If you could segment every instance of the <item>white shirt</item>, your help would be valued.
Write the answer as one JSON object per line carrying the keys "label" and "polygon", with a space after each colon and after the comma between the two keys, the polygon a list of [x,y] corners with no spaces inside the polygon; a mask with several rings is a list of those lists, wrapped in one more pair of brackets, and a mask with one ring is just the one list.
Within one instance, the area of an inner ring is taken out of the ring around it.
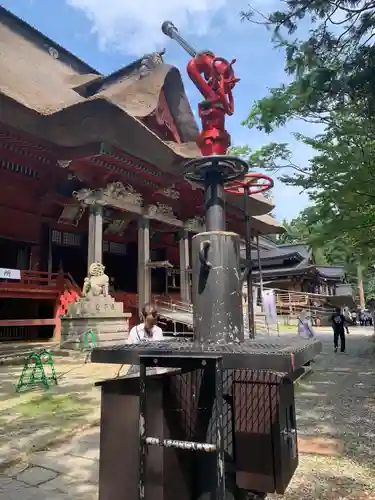
{"label": "white shirt", "polygon": [[156,325],[152,327],[152,336],[146,335],[145,332],[144,323],[135,326],[131,329],[126,343],[138,343],[144,341],[158,341],[163,340],[163,333],[161,328]]}

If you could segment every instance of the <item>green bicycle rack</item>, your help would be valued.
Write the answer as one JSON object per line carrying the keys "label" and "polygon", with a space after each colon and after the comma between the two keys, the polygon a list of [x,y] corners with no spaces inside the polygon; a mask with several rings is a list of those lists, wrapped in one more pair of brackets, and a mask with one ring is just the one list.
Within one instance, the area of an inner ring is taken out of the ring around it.
{"label": "green bicycle rack", "polygon": [[[53,359],[51,353],[46,350],[42,350],[39,352],[32,352],[25,360],[24,366],[16,388],[16,392],[20,392],[23,390],[29,390],[41,386],[47,390],[53,385],[57,385],[57,378]],[[48,372],[46,374],[46,368],[48,368]]]}

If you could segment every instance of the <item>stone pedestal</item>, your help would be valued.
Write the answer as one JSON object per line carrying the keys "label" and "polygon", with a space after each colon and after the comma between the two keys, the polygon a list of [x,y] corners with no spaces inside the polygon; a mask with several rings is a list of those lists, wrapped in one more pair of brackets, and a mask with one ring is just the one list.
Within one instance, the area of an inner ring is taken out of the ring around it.
{"label": "stone pedestal", "polygon": [[61,347],[71,349],[80,349],[83,335],[90,330],[94,331],[98,345],[108,345],[123,344],[127,339],[129,332],[129,320],[132,314],[123,312],[123,303],[115,301],[114,297],[99,295],[95,296],[84,297],[69,306],[67,313],[61,317]]}

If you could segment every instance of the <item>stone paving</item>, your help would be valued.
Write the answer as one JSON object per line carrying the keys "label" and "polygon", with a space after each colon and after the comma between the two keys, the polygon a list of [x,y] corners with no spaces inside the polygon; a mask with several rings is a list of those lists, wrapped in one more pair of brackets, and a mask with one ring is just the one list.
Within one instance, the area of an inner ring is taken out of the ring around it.
{"label": "stone paving", "polygon": [[118,365],[78,364],[65,364],[56,358],[56,367],[58,379],[58,384],[45,391],[41,388],[17,394],[15,388],[23,366],[0,366],[0,471],[4,464],[36,449],[42,449],[54,439],[73,434],[91,425],[97,425],[100,417],[100,390],[93,385],[96,380],[114,377],[118,370]]}
{"label": "stone paving", "polygon": [[[364,331],[357,329],[347,338],[348,354],[332,353],[332,334],[318,333],[324,344],[324,351],[315,362],[313,373],[299,383],[296,393],[299,432],[300,466],[286,494],[282,497],[271,494],[270,498],[289,500],[375,500],[375,428],[373,424],[375,420],[375,344],[370,341],[371,330]],[[86,500],[97,499],[99,439],[99,428],[96,426],[60,446],[31,454],[23,463],[3,471],[0,475],[0,500]]]}
{"label": "stone paving", "polygon": [[55,449],[33,453],[26,462],[17,465],[6,470],[0,477],[0,500],[93,500],[98,498],[97,490],[99,463],[99,428],[95,427],[74,438],[69,442]]}

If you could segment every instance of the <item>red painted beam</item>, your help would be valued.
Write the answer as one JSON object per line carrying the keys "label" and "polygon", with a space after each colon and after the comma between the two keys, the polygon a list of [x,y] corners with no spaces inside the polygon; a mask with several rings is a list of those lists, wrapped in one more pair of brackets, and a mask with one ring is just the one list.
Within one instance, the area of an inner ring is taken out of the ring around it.
{"label": "red painted beam", "polygon": [[[4,145],[0,143],[0,156],[1,160],[7,161],[26,167],[28,167],[37,172],[41,178],[54,174],[55,177],[56,175],[57,164],[53,164],[48,160],[45,162],[43,162],[34,155],[22,154],[20,151],[14,150],[4,147]],[[39,156],[41,157],[44,155],[40,154]]]}
{"label": "red painted beam", "polygon": [[[158,189],[163,189],[169,185],[160,183],[156,184],[154,180],[150,181],[154,185],[150,186],[144,182],[144,176],[136,173],[132,167],[124,168],[123,164],[120,165],[121,171],[109,168],[114,165],[112,157],[101,156],[103,157],[96,157],[91,160],[87,158],[75,161],[73,170],[77,172],[80,177],[90,184],[92,188],[99,188],[113,181],[120,181],[124,184],[130,184],[135,190],[140,192],[147,203],[159,202],[171,206],[178,217],[181,205],[180,200],[176,200],[170,199],[157,192]],[[102,165],[98,162],[104,162],[107,165]]]}
{"label": "red painted beam", "polygon": [[54,151],[56,146],[43,140],[38,137],[35,137],[31,135],[9,126],[0,123],[0,133],[2,136],[9,137],[20,143],[26,144],[38,149],[38,150],[48,152]]}

